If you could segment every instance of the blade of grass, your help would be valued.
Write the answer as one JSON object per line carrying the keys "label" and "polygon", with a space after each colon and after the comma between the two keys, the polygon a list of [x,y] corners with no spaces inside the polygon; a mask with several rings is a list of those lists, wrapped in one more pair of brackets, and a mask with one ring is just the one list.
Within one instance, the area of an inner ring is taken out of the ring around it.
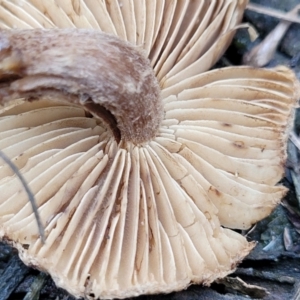
{"label": "blade of grass", "polygon": [[40,235],[41,241],[44,245],[45,241],[45,235],[43,226],[41,222],[36,203],[35,198],[25,179],[20,172],[16,165],[0,150],[0,156],[4,162],[8,164],[8,165],[20,180],[27,194],[32,207],[33,212],[35,216],[38,228]]}

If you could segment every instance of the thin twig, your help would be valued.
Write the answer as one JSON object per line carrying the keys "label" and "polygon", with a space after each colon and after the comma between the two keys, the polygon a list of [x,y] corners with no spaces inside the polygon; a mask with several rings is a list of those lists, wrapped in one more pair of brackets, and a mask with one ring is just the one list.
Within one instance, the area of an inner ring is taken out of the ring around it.
{"label": "thin twig", "polygon": [[17,176],[20,180],[27,194],[32,207],[33,212],[35,216],[38,228],[40,235],[41,241],[44,245],[45,241],[45,237],[44,228],[41,222],[40,216],[38,212],[37,206],[33,192],[32,192],[27,183],[25,179],[15,164],[0,150],[0,156],[4,162],[8,164],[8,165]]}
{"label": "thin twig", "polygon": [[247,10],[254,11],[258,13],[263,14],[280,19],[300,24],[300,18],[299,18],[295,16],[288,16],[286,13],[275,9],[267,8],[263,6],[251,3],[250,2],[247,6]]}
{"label": "thin twig", "polygon": [[292,131],[291,133],[290,131],[289,138],[292,142],[297,148],[300,152],[300,141],[298,136],[297,138],[297,134],[296,136],[295,132]]}
{"label": "thin twig", "polygon": [[[291,21],[281,20],[277,26],[265,37],[263,41],[246,53],[244,54],[243,59],[243,64],[250,65],[256,67],[261,67],[267,65],[273,58],[277,48],[280,42],[286,33],[292,23]],[[292,17],[297,15],[300,8],[300,5],[296,5],[293,9],[286,14],[287,17]]]}
{"label": "thin twig", "polygon": [[41,299],[40,294],[42,289],[44,285],[48,275],[44,273],[41,272],[34,280],[30,287],[30,288],[23,300],[36,300]]}

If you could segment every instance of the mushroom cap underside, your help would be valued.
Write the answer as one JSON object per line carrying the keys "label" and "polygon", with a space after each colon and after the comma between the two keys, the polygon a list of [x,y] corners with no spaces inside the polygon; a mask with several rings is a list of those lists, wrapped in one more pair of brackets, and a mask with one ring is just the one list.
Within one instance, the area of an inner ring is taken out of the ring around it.
{"label": "mushroom cap underside", "polygon": [[[211,77],[211,81],[186,90],[175,99],[171,94],[165,104],[165,118],[156,137],[146,145],[117,144],[111,134],[94,119],[86,116],[84,109],[53,102],[41,101],[30,103],[19,100],[4,108],[0,117],[1,138],[0,147],[19,168],[35,195],[46,234],[46,244],[42,246],[30,204],[20,182],[7,165],[3,164],[0,170],[1,212],[1,235],[10,240],[17,246],[24,261],[50,273],[58,285],[77,296],[93,294],[97,297],[112,298],[123,298],[144,293],[168,292],[184,288],[191,282],[208,284],[217,278],[225,276],[254,247],[243,236],[225,227],[245,229],[270,213],[285,193],[285,188],[276,184],[282,176],[285,157],[284,145],[287,137],[284,129],[290,119],[293,88],[290,71],[257,70],[256,80],[248,80],[254,69],[241,67],[216,70],[197,77],[196,83]],[[207,98],[207,92],[214,93],[214,98]],[[239,77],[233,78],[232,71]],[[198,98],[192,97],[195,92]]]}
{"label": "mushroom cap underside", "polygon": [[[232,29],[240,19],[246,1],[197,1],[198,6],[185,2],[170,1],[164,8],[161,1],[123,1],[127,11],[117,5],[109,7],[99,1],[97,8],[91,9],[94,1],[78,1],[77,10],[66,1],[47,2],[23,1],[20,7],[16,1],[3,1],[0,13],[10,16],[2,20],[2,25],[24,27],[37,25],[43,26],[74,27],[89,23],[94,27],[117,35],[137,45],[141,44],[140,32],[146,41],[143,46],[160,84],[164,118],[155,137],[143,145],[126,142],[117,143],[111,133],[97,119],[87,115],[82,107],[65,103],[62,98],[29,102],[19,99],[9,102],[0,112],[0,148],[20,170],[34,193],[45,230],[46,244],[42,245],[28,198],[15,174],[3,162],[0,168],[0,210],[1,236],[11,241],[17,247],[24,262],[49,272],[56,283],[74,295],[95,298],[123,298],[148,293],[169,292],[182,289],[192,283],[208,284],[217,278],[226,276],[253,247],[243,236],[228,228],[247,229],[272,211],[286,192],[285,188],[277,184],[284,174],[285,146],[293,118],[293,108],[298,95],[298,84],[292,72],[285,68],[273,70],[233,67],[205,72],[223,52],[233,33]],[[227,28],[220,30],[198,56],[196,47],[184,48],[187,39],[194,45],[199,45],[212,23]],[[173,16],[177,23],[167,20],[170,24],[160,30],[159,25],[164,16]],[[198,15],[208,16],[201,33],[194,29],[200,27]],[[129,20],[133,17],[138,35],[131,35]],[[196,12],[190,24],[185,23],[184,14]],[[145,20],[134,12],[144,7]],[[155,17],[148,13],[151,7]],[[48,13],[43,15],[46,4]]]}

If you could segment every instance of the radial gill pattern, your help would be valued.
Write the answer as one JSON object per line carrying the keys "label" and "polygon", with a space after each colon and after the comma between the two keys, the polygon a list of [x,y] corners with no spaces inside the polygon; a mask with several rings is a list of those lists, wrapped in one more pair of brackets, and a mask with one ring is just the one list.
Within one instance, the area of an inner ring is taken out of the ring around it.
{"label": "radial gill pattern", "polygon": [[191,283],[209,283],[232,272],[237,263],[254,247],[243,236],[228,228],[246,229],[269,214],[287,191],[277,183],[283,176],[285,157],[285,146],[298,90],[296,80],[291,72],[284,68],[273,70],[232,67],[207,71],[225,51],[241,18],[247,1],[241,0],[200,1],[126,0],[121,1],[81,0],[2,0],[0,6],[0,24],[2,28],[92,28],[113,34],[142,48],[149,59],[160,84],[164,111],[164,119],[155,138],[142,145],[135,145],[129,142],[117,144],[109,130],[79,107],[46,100],[27,102],[22,99],[11,102],[0,110],[0,148],[20,170],[34,194],[45,230],[46,243],[42,244],[28,197],[19,180],[6,164],[1,161],[0,174],[0,235],[18,247],[23,262],[49,272],[57,284],[76,296],[96,298],[123,298],[148,293],[168,292],[185,288]]}

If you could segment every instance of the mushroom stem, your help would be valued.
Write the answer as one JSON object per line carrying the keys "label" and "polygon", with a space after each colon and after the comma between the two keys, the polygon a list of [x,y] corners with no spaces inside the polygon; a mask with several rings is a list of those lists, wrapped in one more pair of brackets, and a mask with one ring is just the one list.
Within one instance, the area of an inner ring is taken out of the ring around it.
{"label": "mushroom stem", "polygon": [[141,51],[128,43],[116,37],[93,30],[66,29],[62,30],[45,30],[35,29],[31,30],[0,30],[0,104],[4,104],[10,100],[24,97],[29,101],[43,98],[54,99],[60,98],[77,105],[81,105],[94,116],[100,118],[108,125],[117,141],[130,141],[136,144],[140,144],[150,140],[155,136],[163,116],[162,106],[159,86],[149,61]]}

